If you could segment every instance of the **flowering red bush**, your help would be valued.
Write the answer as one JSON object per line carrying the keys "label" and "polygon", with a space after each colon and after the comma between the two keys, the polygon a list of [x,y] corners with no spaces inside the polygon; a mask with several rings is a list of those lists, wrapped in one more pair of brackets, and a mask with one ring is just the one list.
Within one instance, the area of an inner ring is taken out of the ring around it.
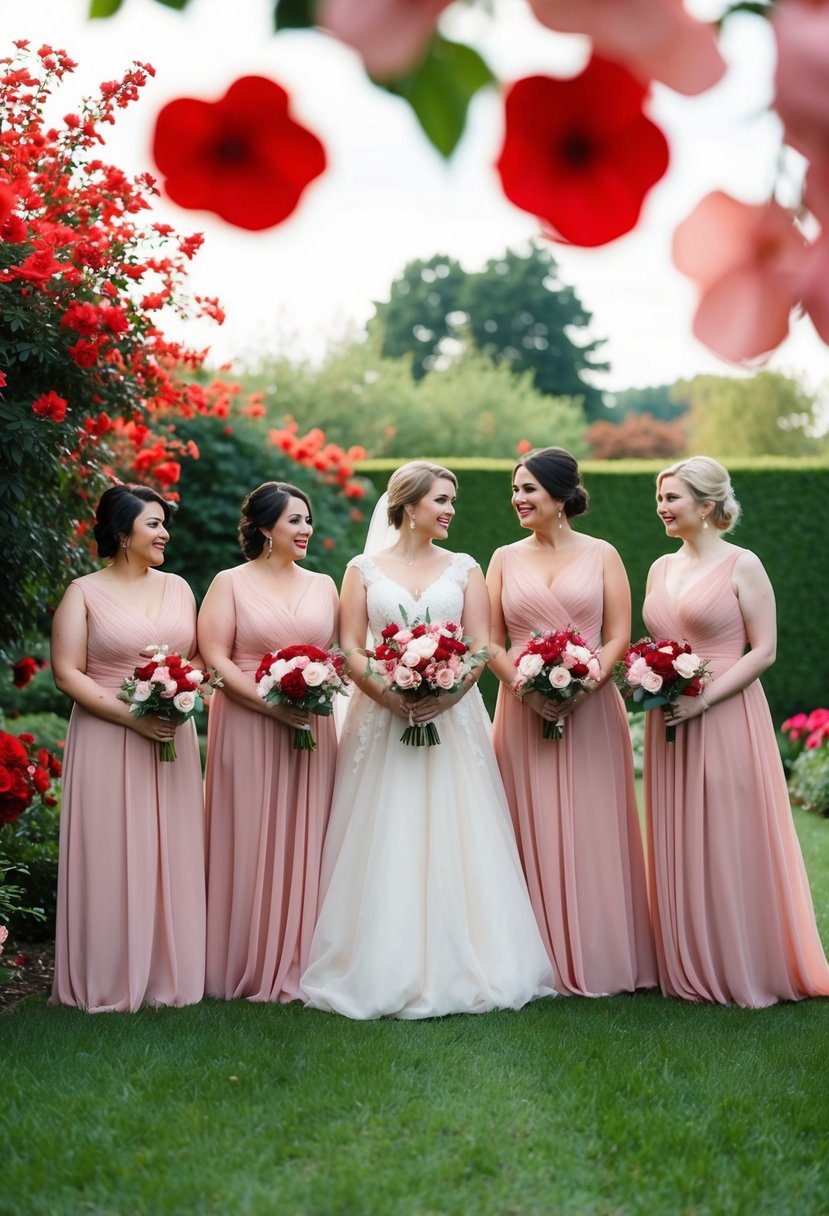
{"label": "flowering red bush", "polygon": [[0,825],[14,822],[37,798],[46,805],[55,806],[55,799],[48,795],[52,780],[61,774],[61,762],[44,748],[36,749],[33,737],[29,734],[12,735],[0,730]]}
{"label": "flowering red bush", "polygon": [[570,81],[537,76],[517,81],[505,96],[506,132],[497,167],[506,196],[518,206],[543,220],[554,236],[582,246],[597,246],[613,240],[635,227],[647,191],[666,173],[669,156],[667,140],[657,126],[642,112],[648,89],[624,68],[594,55],[582,73]]}
{"label": "flowering red bush", "polygon": [[277,83],[255,75],[237,80],[217,102],[182,97],[165,105],[158,115],[153,142],[153,156],[165,180],[165,188],[171,199],[184,208],[211,210],[230,223],[249,230],[259,230],[279,224],[294,211],[306,186],[324,171],[326,163],[324,148],[316,136],[294,120],[288,112],[288,95]]}

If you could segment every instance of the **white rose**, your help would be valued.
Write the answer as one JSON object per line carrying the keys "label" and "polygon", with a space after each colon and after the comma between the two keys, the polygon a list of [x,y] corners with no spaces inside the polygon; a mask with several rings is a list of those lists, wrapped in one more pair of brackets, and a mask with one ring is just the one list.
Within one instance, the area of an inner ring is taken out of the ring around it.
{"label": "white rose", "polygon": [[152,684],[148,681],[137,681],[134,688],[132,698],[134,702],[142,703],[148,700],[152,691]]}
{"label": "white rose", "polygon": [[324,683],[327,677],[327,670],[325,665],[318,662],[310,661],[304,668],[302,673],[306,683],[309,687],[318,687]]}
{"label": "white rose", "polygon": [[563,660],[566,667],[570,668],[576,665],[587,665],[591,656],[591,652],[585,647],[571,643],[567,643],[564,651]]}
{"label": "white rose", "polygon": [[293,668],[290,661],[280,659],[271,664],[269,671],[275,682],[280,682],[286,673]]}
{"label": "white rose", "polygon": [[557,665],[552,668],[549,675],[549,682],[552,687],[558,689],[566,688],[572,681],[571,673],[562,665]]}
{"label": "white rose", "polygon": [[178,686],[176,680],[168,679],[161,694],[162,697],[168,699],[174,698],[178,690]]}
{"label": "white rose", "polygon": [[257,684],[257,692],[260,697],[264,699],[273,688],[276,682],[273,676],[266,674],[260,680]]}
{"label": "white rose", "polygon": [[455,686],[456,680],[455,673],[448,667],[441,667],[436,672],[434,678],[434,684],[439,688],[446,691],[450,690]]}
{"label": "white rose", "polygon": [[663,685],[663,680],[661,676],[650,668],[647,671],[642,677],[641,684],[645,691],[652,694],[658,693],[661,689]]}
{"label": "white rose", "polygon": [[407,647],[407,653],[414,651],[422,659],[430,659],[434,654],[438,645],[437,639],[428,635],[423,635],[417,638],[413,638]]}
{"label": "white rose", "polygon": [[530,680],[539,674],[542,669],[544,664],[541,655],[531,653],[522,656],[517,665],[518,672],[524,680]]}
{"label": "white rose", "polygon": [[205,680],[205,673],[197,669],[194,669],[187,673],[186,678],[193,685],[198,686]]}
{"label": "white rose", "polygon": [[189,713],[196,707],[196,695],[194,691],[187,690],[178,693],[173,699],[173,704],[176,709],[182,713]]}
{"label": "white rose", "polygon": [[393,675],[393,679],[400,689],[407,689],[415,687],[419,681],[419,676],[409,667],[402,663],[395,668]]}
{"label": "white rose", "polygon": [[673,665],[679,676],[685,679],[691,679],[699,667],[701,662],[697,654],[681,652],[673,661]]}

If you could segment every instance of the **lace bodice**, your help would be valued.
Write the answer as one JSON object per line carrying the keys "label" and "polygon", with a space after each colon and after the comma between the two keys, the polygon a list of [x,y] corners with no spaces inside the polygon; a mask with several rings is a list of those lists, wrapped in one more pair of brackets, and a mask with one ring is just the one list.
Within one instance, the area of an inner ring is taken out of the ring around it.
{"label": "lace bodice", "polygon": [[442,573],[415,598],[408,590],[382,571],[371,557],[363,554],[353,558],[349,565],[359,568],[366,590],[369,627],[374,639],[379,638],[382,630],[392,621],[401,622],[401,607],[409,620],[424,619],[427,609],[432,622],[450,620],[461,622],[465,591],[469,573],[477,564],[468,554],[454,552]]}

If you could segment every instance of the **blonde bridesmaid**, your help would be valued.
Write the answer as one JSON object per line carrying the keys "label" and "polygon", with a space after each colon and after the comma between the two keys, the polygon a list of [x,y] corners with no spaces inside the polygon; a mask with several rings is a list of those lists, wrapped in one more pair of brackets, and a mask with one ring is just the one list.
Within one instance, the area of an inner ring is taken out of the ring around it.
{"label": "blonde bridesmaid", "polygon": [[183,579],[160,570],[169,538],[170,504],[148,487],[121,485],[106,490],[97,508],[94,534],[105,568],[72,581],[55,613],[52,635],[52,664],[56,685],[74,701],[66,743],[62,796],[55,969],[52,1002],[96,1011],[136,1011],[142,1004],[183,1005],[201,1000],[204,982],[205,910],[201,768],[193,721],[175,731],[177,760],[161,763],[158,743],[173,737],[174,725],[151,714],[137,719],[117,696],[122,681],[132,674],[146,646],[167,644],[171,651],[193,656],[196,649],[196,611],[192,593]]}
{"label": "blonde bridesmaid", "polygon": [[256,693],[255,674],[264,654],[299,642],[327,648],[337,634],[338,602],[335,586],[329,576],[301,569],[313,531],[311,505],[304,491],[284,482],[266,482],[251,492],[242,504],[239,537],[245,563],[217,574],[204,600],[199,617],[199,638],[204,660],[221,671],[225,687],[214,695],[209,721],[206,782],[208,927],[206,991],[215,997],[284,1002],[302,998],[298,980],[306,964],[317,911],[320,862],[333,788],[336,742],[332,717],[313,717],[316,752],[293,748],[294,729],[308,725],[308,714],[290,705],[277,706],[264,702]]}
{"label": "blonde bridesmaid", "polygon": [[694,457],[662,470],[657,479],[657,512],[668,536],[682,542],[677,552],[657,559],[649,574],[643,617],[653,637],[684,639],[709,663],[712,679],[700,697],[678,697],[664,712],[665,721],[676,726],[676,742],[667,744],[662,714],[649,713],[646,731],[646,800],[650,869],[660,982],[665,995],[759,1008],[780,1001],[829,994],[829,969],[817,930],[810,892],[792,820],[786,784],[767,703],[758,676],[774,662],[776,646],[775,603],[768,576],[756,555],[724,540],[741,515],[726,468],[711,458]]}
{"label": "blonde bridesmaid", "polygon": [[[493,740],[508,799],[533,908],[561,993],[596,996],[654,986],[657,980],[627,718],[620,695],[608,678],[630,641],[630,591],[618,552],[605,542],[574,531],[570,520],[587,510],[588,500],[575,458],[564,449],[552,447],[531,452],[513,471],[512,500],[519,522],[531,535],[494,552],[487,575],[492,609],[492,669],[501,681],[496,709]],[[554,702],[533,691],[518,701],[511,691],[516,675],[515,661],[534,633],[573,627],[598,654],[604,678],[594,692],[581,691],[567,702]],[[559,740],[543,738],[543,720],[560,722],[564,732]]]}

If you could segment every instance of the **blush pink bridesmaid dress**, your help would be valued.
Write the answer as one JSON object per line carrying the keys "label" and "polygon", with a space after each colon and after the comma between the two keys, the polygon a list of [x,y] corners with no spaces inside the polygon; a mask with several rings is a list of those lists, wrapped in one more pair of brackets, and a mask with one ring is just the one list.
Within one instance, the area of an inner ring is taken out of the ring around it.
{"label": "blush pink bridesmaid dress", "polygon": [[[293,731],[276,720],[251,710],[218,691],[214,696],[209,721],[206,784],[208,926],[206,993],[226,999],[244,997],[257,1001],[287,1001],[304,999],[298,980],[306,965],[317,912],[321,856],[332,796],[336,755],[336,739],[333,717],[310,718],[317,749],[312,752],[293,749]],[[232,660],[253,679],[264,654],[298,642],[328,648],[335,630],[337,599],[333,580],[321,574],[309,578],[304,596],[293,613],[267,596],[247,575],[247,565],[231,571],[236,622]]]}
{"label": "blush pink bridesmaid dress", "polygon": [[[661,988],[667,996],[755,1007],[829,993],[829,969],[818,933],[808,883],[791,815],[787,789],[766,698],[759,681],[714,706],[704,714],[677,726],[675,743],[667,744],[661,712],[647,714],[645,778],[649,864]],[[732,569],[742,550],[736,550],[672,602],[665,584],[666,559],[656,562],[643,616],[653,637],[686,640],[697,654],[709,660],[712,676],[717,677],[741,657],[747,642],[743,618],[731,584]]]}
{"label": "blush pink bridesmaid dress", "polygon": [[[79,1006],[91,1012],[135,1011],[142,1005],[184,1005],[201,1000],[204,984],[205,915],[202,778],[196,731],[192,720],[176,731],[176,761],[160,762],[157,743],[128,728],[99,719],[77,705],[72,710],[65,752],[62,792],[55,970],[52,1003]],[[88,675],[101,686],[115,690],[142,660],[140,652],[151,644],[167,644],[174,653],[193,654],[196,640],[195,602],[189,587],[179,576],[164,573],[164,597],[157,617],[151,620],[107,592],[93,574],[74,581],[85,599],[88,618]]]}
{"label": "blush pink bridesmaid dress", "polygon": [[[656,986],[657,976],[647,896],[642,838],[637,809],[631,748],[626,713],[618,690],[609,682],[591,695],[566,722],[561,740],[543,739],[541,718],[501,686],[496,707],[493,740],[508,799],[533,908],[554,969],[557,992],[593,996]],[[557,576],[550,588],[538,578],[516,545],[502,548],[502,607],[514,661],[536,631],[575,627],[593,649],[599,648],[602,622],[604,542],[597,540]]]}

